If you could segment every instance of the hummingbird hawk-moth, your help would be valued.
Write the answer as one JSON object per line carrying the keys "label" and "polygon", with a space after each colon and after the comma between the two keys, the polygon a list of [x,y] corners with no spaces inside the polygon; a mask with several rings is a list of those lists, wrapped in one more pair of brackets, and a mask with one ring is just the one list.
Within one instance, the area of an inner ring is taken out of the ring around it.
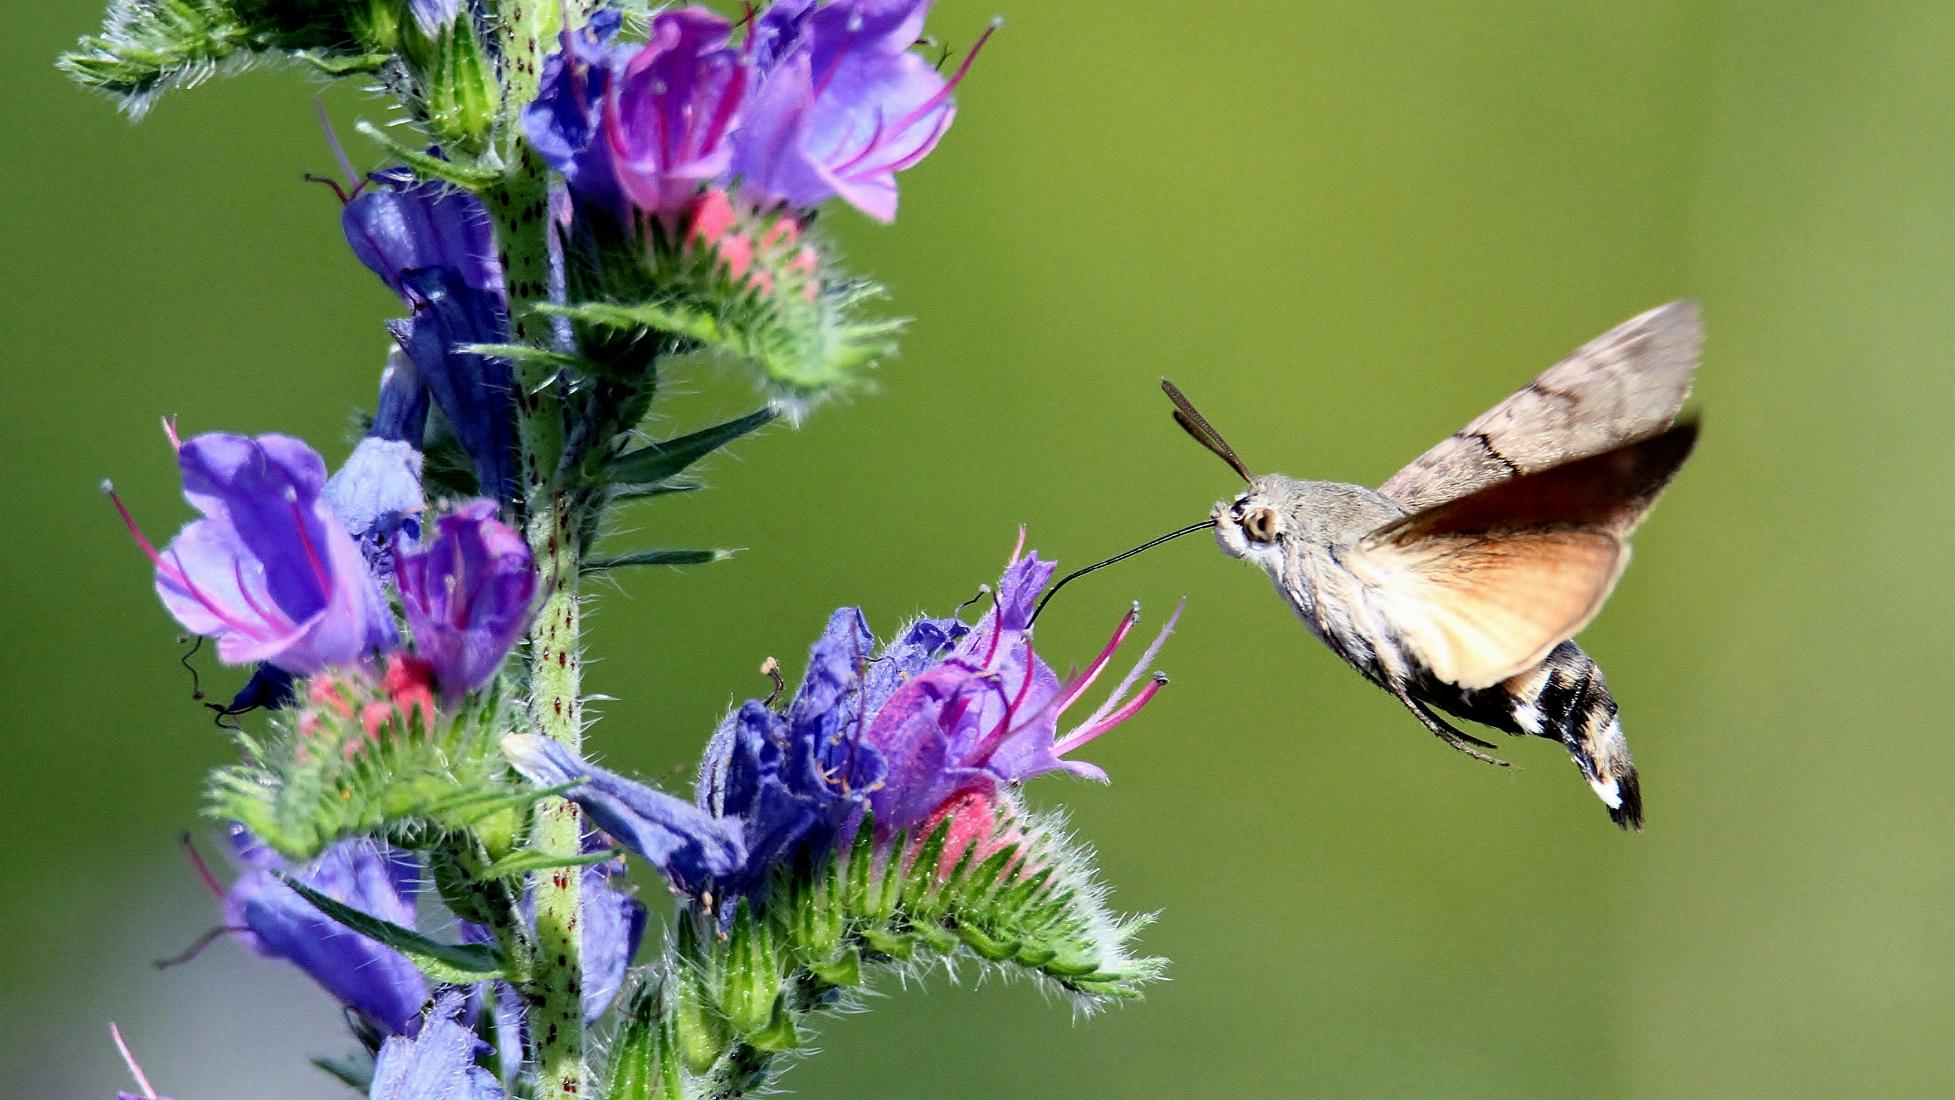
{"label": "hummingbird hawk-moth", "polygon": [[1248,482],[1246,491],[1215,506],[1209,521],[1178,533],[1212,525],[1224,553],[1259,564],[1304,624],[1339,657],[1398,699],[1431,733],[1467,755],[1495,764],[1491,743],[1456,729],[1441,713],[1501,730],[1561,741],[1618,826],[1640,830],[1643,811],[1639,782],[1607,683],[1594,661],[1570,639],[1595,616],[1628,562],[1627,539],[1690,453],[1699,431],[1694,419],[1676,423],[1699,357],[1702,329],[1695,305],[1679,301],[1642,314],[1590,342],[1405,467],[1375,490],[1356,485],[1254,474],[1173,383],[1162,380],[1179,424]]}

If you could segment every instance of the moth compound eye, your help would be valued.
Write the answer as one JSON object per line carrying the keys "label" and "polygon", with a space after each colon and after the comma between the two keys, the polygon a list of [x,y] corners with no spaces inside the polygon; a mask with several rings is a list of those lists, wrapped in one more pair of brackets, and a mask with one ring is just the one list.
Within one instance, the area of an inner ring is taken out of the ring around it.
{"label": "moth compound eye", "polygon": [[1274,509],[1264,506],[1250,509],[1242,516],[1241,525],[1246,534],[1254,541],[1264,543],[1274,542],[1277,537],[1277,517]]}

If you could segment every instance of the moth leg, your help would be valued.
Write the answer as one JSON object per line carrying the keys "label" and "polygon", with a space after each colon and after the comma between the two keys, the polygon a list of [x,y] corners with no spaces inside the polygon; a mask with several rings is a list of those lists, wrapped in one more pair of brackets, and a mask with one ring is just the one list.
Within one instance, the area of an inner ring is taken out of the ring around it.
{"label": "moth leg", "polygon": [[1510,766],[1507,762],[1479,750],[1497,748],[1494,744],[1462,732],[1439,717],[1421,702],[1415,699],[1401,686],[1392,686],[1392,694],[1416,716],[1427,729],[1451,747],[1473,758],[1498,767]]}

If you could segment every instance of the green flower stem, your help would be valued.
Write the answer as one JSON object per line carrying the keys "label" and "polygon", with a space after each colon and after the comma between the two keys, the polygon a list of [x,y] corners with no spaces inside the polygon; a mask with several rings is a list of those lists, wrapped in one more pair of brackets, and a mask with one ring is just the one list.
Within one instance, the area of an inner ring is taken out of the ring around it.
{"label": "green flower stem", "polygon": [[[566,483],[566,405],[549,366],[523,360],[517,363],[521,488],[526,533],[547,597],[532,627],[528,652],[529,714],[535,730],[576,750],[581,741],[579,562],[587,499],[581,485]],[[482,196],[494,222],[515,343],[548,348],[552,338],[548,321],[534,316],[531,307],[549,297],[548,172],[516,134],[516,113],[535,96],[543,59],[551,51],[559,25],[560,0],[505,0],[498,6],[506,61],[502,147],[510,167],[503,179]],[[575,867],[554,867],[534,873],[535,949],[526,985],[537,1100],[588,1100],[595,1092],[586,1060],[578,918],[581,875]],[[582,822],[577,806],[560,797],[538,804],[529,849],[548,857],[573,856],[581,846]]]}

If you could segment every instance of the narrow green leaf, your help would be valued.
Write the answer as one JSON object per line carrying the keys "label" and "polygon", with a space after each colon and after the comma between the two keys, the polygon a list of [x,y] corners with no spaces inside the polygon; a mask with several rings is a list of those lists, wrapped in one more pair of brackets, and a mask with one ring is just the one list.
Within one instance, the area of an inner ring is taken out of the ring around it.
{"label": "narrow green leaf", "polygon": [[670,550],[665,549],[645,549],[614,555],[594,556],[583,561],[579,571],[586,574],[627,567],[646,566],[678,566],[707,564],[727,559],[739,551],[732,549]]}
{"label": "narrow green leaf", "polygon": [[357,1062],[350,1058],[322,1057],[310,1058],[311,1064],[363,1095],[369,1091],[372,1083],[372,1061]]}
{"label": "narrow green leaf", "polygon": [[494,950],[487,945],[445,944],[408,929],[350,907],[288,876],[280,875],[281,880],[326,915],[352,930],[401,953],[433,980],[447,984],[470,984],[506,977],[506,969]]}
{"label": "narrow green leaf", "polygon": [[606,480],[619,484],[642,484],[659,482],[681,472],[706,455],[778,418],[780,410],[771,406],[738,418],[673,440],[650,444],[612,459],[605,469]]}
{"label": "narrow green leaf", "polygon": [[397,140],[381,128],[366,120],[355,123],[358,131],[384,148],[390,156],[400,161],[423,178],[439,179],[471,191],[481,191],[495,184],[501,177],[501,173],[486,168],[461,165],[432,155]]}

